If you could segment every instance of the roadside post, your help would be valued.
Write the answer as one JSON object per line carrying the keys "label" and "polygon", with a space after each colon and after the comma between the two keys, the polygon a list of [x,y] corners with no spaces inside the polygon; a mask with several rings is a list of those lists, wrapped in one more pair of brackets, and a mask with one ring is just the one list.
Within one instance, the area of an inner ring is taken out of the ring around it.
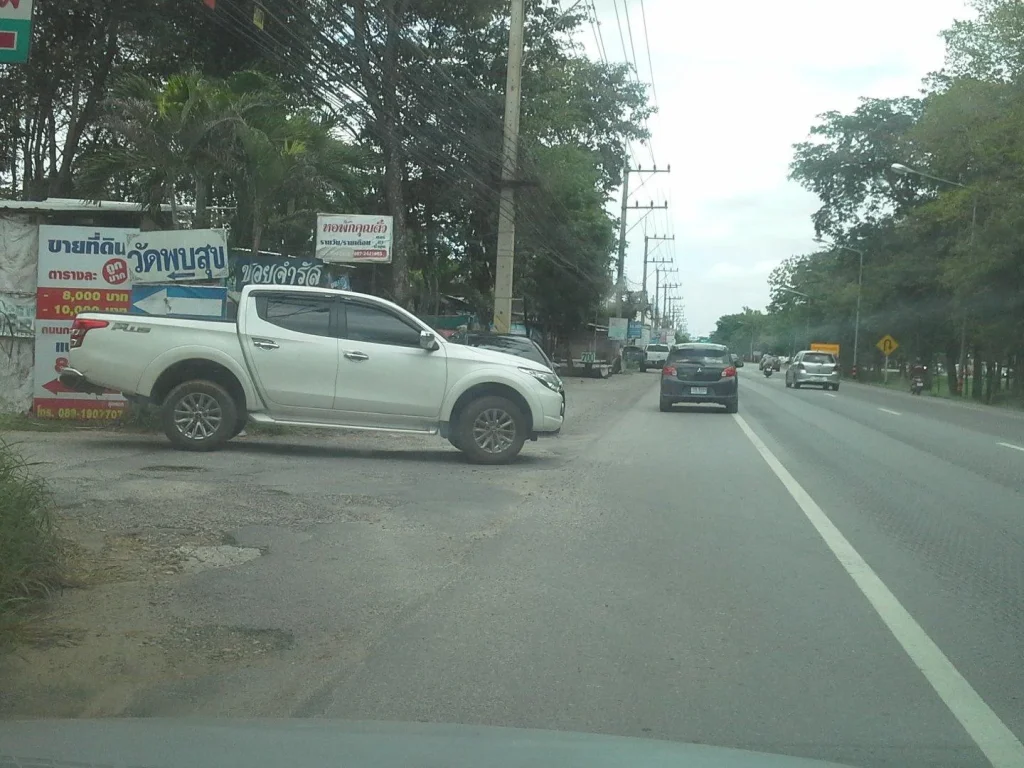
{"label": "roadside post", "polygon": [[889,365],[889,358],[899,346],[898,342],[890,335],[886,334],[877,342],[876,346],[883,354],[885,358],[883,373],[883,380],[887,385]]}

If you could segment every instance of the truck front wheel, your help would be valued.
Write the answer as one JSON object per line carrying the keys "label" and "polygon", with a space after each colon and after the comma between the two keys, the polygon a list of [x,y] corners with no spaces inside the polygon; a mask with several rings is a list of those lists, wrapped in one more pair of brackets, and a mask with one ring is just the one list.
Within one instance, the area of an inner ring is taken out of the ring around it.
{"label": "truck front wheel", "polygon": [[234,435],[239,420],[237,405],[228,391],[215,382],[204,380],[191,380],[176,386],[164,400],[161,417],[165,434],[177,449],[195,451],[210,451],[217,450]]}
{"label": "truck front wheel", "polygon": [[471,462],[479,464],[503,464],[512,462],[520,452],[526,439],[527,421],[520,409],[513,401],[500,396],[485,396],[468,404],[459,416],[457,431],[453,444],[463,451]]}

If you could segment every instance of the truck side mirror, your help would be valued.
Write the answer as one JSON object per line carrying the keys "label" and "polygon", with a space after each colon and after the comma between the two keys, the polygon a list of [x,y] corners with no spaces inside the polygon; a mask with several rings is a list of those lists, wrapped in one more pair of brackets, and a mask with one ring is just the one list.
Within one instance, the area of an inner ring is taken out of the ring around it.
{"label": "truck side mirror", "polygon": [[426,351],[433,351],[439,348],[435,335],[431,332],[425,330],[420,332],[419,339],[419,346]]}

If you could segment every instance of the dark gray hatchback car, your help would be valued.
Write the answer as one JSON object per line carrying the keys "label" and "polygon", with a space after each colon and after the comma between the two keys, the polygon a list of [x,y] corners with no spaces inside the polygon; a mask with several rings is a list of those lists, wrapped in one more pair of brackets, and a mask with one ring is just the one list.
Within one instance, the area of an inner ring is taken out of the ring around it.
{"label": "dark gray hatchback car", "polygon": [[675,403],[710,403],[723,405],[728,413],[738,413],[738,386],[737,367],[743,364],[739,361],[735,361],[726,346],[707,343],[686,343],[672,346],[662,371],[660,389],[660,411],[669,411]]}

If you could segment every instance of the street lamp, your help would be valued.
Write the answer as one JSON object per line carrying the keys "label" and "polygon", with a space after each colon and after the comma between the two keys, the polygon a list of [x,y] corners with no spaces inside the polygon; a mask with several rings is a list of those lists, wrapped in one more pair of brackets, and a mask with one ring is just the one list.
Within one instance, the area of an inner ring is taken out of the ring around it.
{"label": "street lamp", "polygon": [[[854,343],[852,365],[854,371],[856,372],[857,368],[859,341],[860,313],[861,305],[864,258],[864,251],[853,247],[832,242],[827,242],[820,238],[816,238],[815,242],[821,243],[837,249],[844,250],[858,254],[859,259],[858,286],[855,315]],[[898,164],[893,164],[894,171],[898,165],[901,169],[906,167]]]}
{"label": "street lamp", "polygon": [[[961,397],[966,393],[967,357],[966,341],[967,337],[967,323],[968,315],[966,301],[962,299],[962,312],[959,356],[960,360],[960,369],[963,380],[961,387]],[[915,175],[935,181],[964,189],[968,188],[965,184],[934,175],[921,170],[910,167],[900,163],[894,163],[890,166],[892,171],[901,175]],[[977,215],[977,196],[975,193],[973,200],[971,222],[969,233],[968,250],[969,259],[973,262],[974,254],[974,244]]]}

